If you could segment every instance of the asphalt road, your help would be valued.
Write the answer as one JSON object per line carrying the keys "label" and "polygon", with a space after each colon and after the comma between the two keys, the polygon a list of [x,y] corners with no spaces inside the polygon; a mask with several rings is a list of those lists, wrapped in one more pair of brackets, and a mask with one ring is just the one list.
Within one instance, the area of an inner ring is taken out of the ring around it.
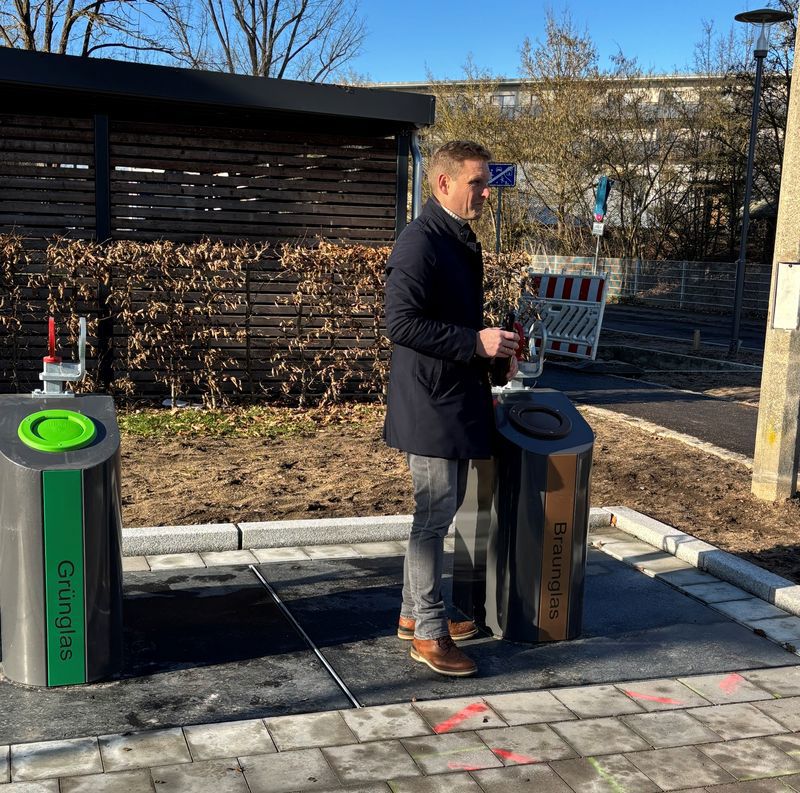
{"label": "asphalt road", "polygon": [[702,395],[645,382],[606,374],[583,372],[548,362],[545,366],[544,373],[537,383],[537,388],[553,388],[567,394],[575,403],[593,405],[640,418],[682,433],[688,434],[723,448],[752,457],[754,452],[758,409],[752,406]]}

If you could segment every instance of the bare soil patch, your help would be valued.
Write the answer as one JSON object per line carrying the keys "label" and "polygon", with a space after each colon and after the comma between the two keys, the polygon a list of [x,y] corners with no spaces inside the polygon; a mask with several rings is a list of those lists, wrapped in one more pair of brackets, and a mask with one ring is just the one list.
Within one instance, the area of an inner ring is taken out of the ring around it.
{"label": "bare soil patch", "polygon": [[[126,527],[288,519],[403,514],[412,511],[410,480],[402,455],[385,447],[381,439],[382,408],[366,411],[358,422],[318,426],[306,435],[266,440],[259,438],[230,438],[154,440],[128,434],[123,436],[123,520]],[[618,420],[590,420],[596,435],[591,501],[593,506],[626,505],[799,582],[798,533],[800,526],[800,499],[775,504],[762,502],[750,494],[750,471],[736,462],[727,462],[672,439],[658,437]]]}

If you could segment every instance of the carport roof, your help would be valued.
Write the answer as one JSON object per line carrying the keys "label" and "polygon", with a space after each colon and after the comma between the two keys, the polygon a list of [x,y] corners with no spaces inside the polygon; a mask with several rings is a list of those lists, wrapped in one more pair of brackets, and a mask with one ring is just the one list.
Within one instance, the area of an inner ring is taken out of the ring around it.
{"label": "carport roof", "polygon": [[329,128],[359,130],[371,134],[389,134],[430,125],[434,122],[435,98],[428,95],[386,90],[237,75],[103,59],[35,52],[0,47],[0,87],[5,98],[4,109],[14,112],[20,102],[39,112],[63,113],[71,111],[102,112],[162,120],[164,116],[189,115],[192,122],[205,117],[223,114],[228,123],[251,116],[257,119],[265,115],[292,126],[314,123],[316,130]]}

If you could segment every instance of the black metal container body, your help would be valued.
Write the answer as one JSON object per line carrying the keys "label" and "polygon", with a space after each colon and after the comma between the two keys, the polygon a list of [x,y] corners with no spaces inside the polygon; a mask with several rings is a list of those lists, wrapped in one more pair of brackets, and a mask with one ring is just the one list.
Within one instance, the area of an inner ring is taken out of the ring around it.
{"label": "black metal container body", "polygon": [[[112,397],[88,395],[71,398],[45,398],[35,395],[0,395],[0,631],[3,671],[12,680],[30,685],[44,686],[97,681],[119,672],[122,666],[122,585],[120,469],[120,439]],[[49,620],[43,509],[43,474],[52,471],[75,471],[80,482],[83,541],[83,584],[74,601],[82,606],[82,649],[85,662],[81,673],[70,679],[54,667],[52,614]],[[86,448],[60,453],[40,452],[23,444],[16,433],[21,420],[32,413],[49,409],[68,409],[92,418],[98,434]]]}
{"label": "black metal container body", "polygon": [[496,448],[494,459],[471,461],[466,497],[456,519],[453,589],[454,605],[498,636],[513,641],[534,642],[570,639],[580,635],[587,546],[591,463],[594,439],[592,430],[565,395],[556,391],[545,389],[534,391],[510,391],[498,394],[495,402]]}

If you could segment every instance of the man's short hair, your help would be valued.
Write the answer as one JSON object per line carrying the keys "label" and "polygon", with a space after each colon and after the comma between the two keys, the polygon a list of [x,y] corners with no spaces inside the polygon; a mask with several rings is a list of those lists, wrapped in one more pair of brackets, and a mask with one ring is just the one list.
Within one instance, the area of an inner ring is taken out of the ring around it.
{"label": "man's short hair", "polygon": [[456,177],[460,170],[462,163],[467,160],[482,160],[489,162],[492,156],[488,149],[475,141],[467,140],[454,140],[444,144],[435,151],[431,158],[428,169],[428,178],[435,190],[434,183],[437,174],[445,173],[452,177]]}

